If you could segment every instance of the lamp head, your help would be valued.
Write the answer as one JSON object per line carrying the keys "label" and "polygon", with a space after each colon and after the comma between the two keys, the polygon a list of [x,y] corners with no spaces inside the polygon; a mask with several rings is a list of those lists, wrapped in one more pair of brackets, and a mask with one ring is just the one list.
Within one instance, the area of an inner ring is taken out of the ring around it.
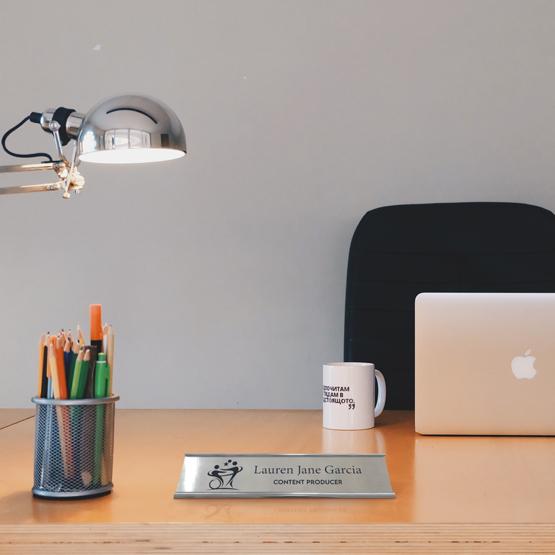
{"label": "lamp head", "polygon": [[[63,198],[70,198],[71,193],[79,193],[84,185],[84,179],[77,167],[80,161],[109,164],[126,164],[164,161],[182,157],[186,152],[185,135],[181,123],[173,110],[161,102],[149,97],[137,95],[124,95],[110,98],[98,104],[85,115],[67,107],[50,108],[42,112],[32,112],[21,121],[4,133],[0,143],[6,153],[21,158],[43,157],[48,161],[37,164],[25,164],[0,166],[0,173],[27,171],[54,170],[58,178],[57,182],[0,188],[0,194],[63,190]],[[6,146],[6,139],[27,121],[40,125],[43,130],[53,135],[58,159],[54,160],[48,152],[15,153]],[[72,141],[76,141],[71,159],[66,158],[62,148]]]}
{"label": "lamp head", "polygon": [[173,110],[161,102],[150,97],[135,95],[122,95],[105,100],[96,105],[85,115],[76,133],[78,159],[85,162],[113,164],[140,163],[170,160],[182,157],[186,152],[185,134],[181,123]]}

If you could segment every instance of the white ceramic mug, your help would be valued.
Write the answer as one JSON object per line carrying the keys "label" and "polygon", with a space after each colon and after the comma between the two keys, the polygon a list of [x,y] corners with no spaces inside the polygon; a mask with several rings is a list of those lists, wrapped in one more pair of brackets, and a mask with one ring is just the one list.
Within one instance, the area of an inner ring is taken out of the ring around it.
{"label": "white ceramic mug", "polygon": [[[382,373],[371,363],[343,362],[323,365],[323,427],[332,429],[355,430],[373,428],[375,424],[375,418],[381,414],[384,408],[386,397],[386,384]],[[375,383],[377,379],[378,389],[377,401],[375,403]]]}

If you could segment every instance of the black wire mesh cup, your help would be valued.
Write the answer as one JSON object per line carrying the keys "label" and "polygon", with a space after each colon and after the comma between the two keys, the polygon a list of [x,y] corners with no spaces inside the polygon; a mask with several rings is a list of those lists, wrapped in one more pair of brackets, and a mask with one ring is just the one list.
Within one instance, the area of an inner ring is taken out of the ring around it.
{"label": "black wire mesh cup", "polygon": [[112,480],[115,403],[120,397],[115,395],[107,398],[71,400],[59,400],[34,397],[32,401],[36,406],[34,476],[33,495],[54,498],[79,498],[109,493],[113,487]]}

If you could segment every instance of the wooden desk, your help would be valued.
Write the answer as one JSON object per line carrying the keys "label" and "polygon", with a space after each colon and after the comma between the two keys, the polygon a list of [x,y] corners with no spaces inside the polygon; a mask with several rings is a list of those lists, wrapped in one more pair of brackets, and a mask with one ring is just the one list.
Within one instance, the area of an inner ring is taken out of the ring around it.
{"label": "wooden desk", "polygon": [[[34,418],[0,430],[0,553],[17,543],[17,554],[25,553],[21,541],[31,551],[40,544],[41,553],[60,553],[66,543],[70,552],[76,536],[92,550],[102,548],[99,537],[118,543],[118,552],[149,553],[179,545],[197,552],[261,552],[349,552],[396,552],[401,546],[440,552],[469,552],[467,542],[473,542],[471,551],[525,552],[528,548],[555,553],[555,438],[477,437],[425,437],[414,434],[413,412],[385,412],[377,429],[354,432],[322,430],[320,411],[177,410],[119,410],[116,419],[114,492],[107,497],[77,501],[52,501],[31,497]],[[385,452],[396,500],[333,499],[172,499],[181,466],[183,453],[187,452],[358,452],[362,453]]]}
{"label": "wooden desk", "polygon": [[0,430],[7,427],[17,423],[26,419],[32,418],[34,414],[34,409],[0,409]]}

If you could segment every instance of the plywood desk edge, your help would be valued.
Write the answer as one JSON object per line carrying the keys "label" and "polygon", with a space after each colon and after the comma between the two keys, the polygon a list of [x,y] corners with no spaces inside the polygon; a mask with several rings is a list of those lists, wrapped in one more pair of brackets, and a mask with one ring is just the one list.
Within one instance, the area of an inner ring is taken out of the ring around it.
{"label": "plywood desk edge", "polygon": [[410,524],[304,525],[142,523],[127,524],[65,525],[0,525],[0,552],[7,554],[25,555],[31,553],[74,553],[77,543],[81,552],[94,553],[110,552],[139,554],[160,552],[229,553],[384,553],[416,552],[435,553],[551,553],[555,551],[555,524],[506,525],[500,524]]}

